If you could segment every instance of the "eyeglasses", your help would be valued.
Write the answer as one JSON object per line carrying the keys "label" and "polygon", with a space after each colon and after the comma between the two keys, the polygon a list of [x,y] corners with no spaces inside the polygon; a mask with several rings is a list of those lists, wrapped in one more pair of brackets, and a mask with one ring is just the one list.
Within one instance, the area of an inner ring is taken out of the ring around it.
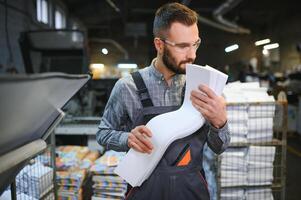
{"label": "eyeglasses", "polygon": [[170,46],[174,47],[175,51],[179,52],[180,53],[185,53],[187,52],[192,48],[196,51],[199,47],[201,43],[201,38],[200,38],[194,43],[193,44],[189,43],[178,43],[172,42],[168,40],[160,38],[158,38],[166,44],[170,45]]}

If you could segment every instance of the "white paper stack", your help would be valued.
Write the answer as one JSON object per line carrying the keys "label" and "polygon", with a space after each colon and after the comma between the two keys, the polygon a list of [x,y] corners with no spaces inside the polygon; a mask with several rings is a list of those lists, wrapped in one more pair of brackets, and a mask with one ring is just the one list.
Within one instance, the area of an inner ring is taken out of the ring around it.
{"label": "white paper stack", "polygon": [[244,200],[245,198],[245,193],[244,189],[240,188],[225,188],[221,189],[221,194],[220,199],[223,200]]}
{"label": "white paper stack", "polygon": [[221,186],[224,187],[234,186],[247,185],[247,166],[246,153],[247,149],[245,148],[238,148],[236,149],[229,149],[221,155]]}
{"label": "white paper stack", "polygon": [[248,125],[248,132],[247,136],[248,142],[265,142],[272,141],[273,137],[273,118],[269,117],[271,118],[249,118]]}
{"label": "white paper stack", "polygon": [[258,188],[254,189],[247,189],[245,193],[246,193],[246,200],[257,200],[261,199],[268,200],[274,200],[272,193],[272,192],[271,188]]}
{"label": "white paper stack", "polygon": [[114,200],[112,199],[120,200],[125,198],[125,194],[127,190],[127,183],[120,177],[115,174],[114,170],[117,165],[124,156],[126,154],[123,152],[116,152],[111,150],[106,152],[103,156],[96,160],[94,164],[90,170],[92,174],[92,178],[93,186],[92,184],[93,192],[92,200],[103,200],[107,199]]}
{"label": "white paper stack", "polygon": [[197,130],[204,124],[205,120],[199,112],[192,105],[190,100],[191,90],[198,90],[198,86],[201,84],[209,86],[217,95],[221,95],[223,89],[227,80],[228,76],[208,66],[205,67],[196,65],[188,64],[186,68],[186,86],[184,102],[180,109],[176,111],[163,114],[152,118],[146,125],[152,132],[152,136],[151,141],[154,147],[154,148],[151,154],[145,154],[137,152],[132,149],[127,153],[125,157],[114,171],[134,187],[139,186],[148,178],[155,168],[169,145],[177,139],[185,137],[193,133]]}
{"label": "white paper stack", "polygon": [[245,105],[233,105],[231,106],[227,106],[227,113],[229,128],[231,137],[231,141],[232,143],[243,142],[247,142],[248,121],[248,117],[247,106]]}
{"label": "white paper stack", "polygon": [[248,168],[248,185],[256,186],[263,185],[271,185],[273,180],[273,164],[275,156],[275,152],[276,148],[273,146],[250,146],[249,149],[247,156]]}
{"label": "white paper stack", "polygon": [[[257,142],[268,142],[273,140],[273,119],[275,111],[275,101],[273,97],[268,95],[266,88],[260,88],[259,83],[258,82],[246,83],[235,82],[227,85],[224,90],[224,95],[228,104],[227,108],[228,120],[230,129],[231,143],[242,142],[254,143]],[[240,148],[231,148],[232,156],[222,156],[221,165],[221,174],[222,172],[221,186],[242,186],[239,188],[229,188],[221,190],[221,199],[273,199],[272,193],[270,188],[265,188],[265,185],[271,185],[273,181],[273,163],[275,155],[275,147],[265,146],[250,146],[243,160],[232,155],[236,152],[236,156],[240,155],[242,159],[242,153]],[[228,170],[225,166],[229,166],[232,158],[232,165],[236,165],[236,167],[232,166],[233,172]],[[255,189],[248,189],[244,191],[245,185],[257,187]],[[244,177],[245,174],[246,180],[242,181]],[[264,188],[257,188],[259,186]]]}
{"label": "white paper stack", "polygon": [[16,180],[17,190],[25,194],[34,198],[38,199],[40,198],[50,190],[51,190],[53,186],[52,181],[53,183],[53,169],[42,164],[38,162],[32,165],[28,165],[22,169],[18,175],[17,174]]}
{"label": "white paper stack", "polygon": [[[237,142],[245,142],[246,139],[248,142],[267,142],[272,140],[273,136],[273,119],[275,111],[275,107],[274,100],[273,96],[268,96],[266,88],[260,88],[259,83],[256,82],[252,83],[245,83],[235,82],[227,85],[224,90],[224,95],[226,99],[227,103],[234,103],[234,104],[227,107],[230,128],[231,140],[232,143]],[[242,133],[242,129],[246,127],[247,129],[246,137],[245,139],[243,134],[237,135],[236,129]],[[241,107],[245,106],[245,109],[241,108]],[[237,128],[237,124],[239,124],[239,128]],[[235,103],[239,103],[236,106]],[[247,122],[243,121],[247,119]],[[258,103],[260,104],[253,104]]]}

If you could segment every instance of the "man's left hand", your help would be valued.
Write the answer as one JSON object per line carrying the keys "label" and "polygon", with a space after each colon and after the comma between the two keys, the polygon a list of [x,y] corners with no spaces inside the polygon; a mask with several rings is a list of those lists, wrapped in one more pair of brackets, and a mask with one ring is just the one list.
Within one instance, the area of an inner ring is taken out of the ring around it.
{"label": "man's left hand", "polygon": [[220,128],[224,126],[227,120],[226,108],[226,104],[225,100],[222,96],[218,96],[208,87],[204,85],[200,85],[198,89],[200,90],[194,90],[191,92],[191,96],[190,98],[194,107],[203,115],[205,119],[211,123],[215,128]]}

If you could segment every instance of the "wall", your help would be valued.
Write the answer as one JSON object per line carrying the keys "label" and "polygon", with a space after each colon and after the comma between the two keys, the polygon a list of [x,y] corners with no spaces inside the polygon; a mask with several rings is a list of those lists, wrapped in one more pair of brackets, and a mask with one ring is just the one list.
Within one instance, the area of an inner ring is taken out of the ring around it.
{"label": "wall", "polygon": [[[7,26],[9,41],[11,45],[12,53],[12,62],[9,61],[9,52],[7,44],[5,24],[5,0],[0,0],[0,62],[0,73],[5,73],[8,68],[15,67],[19,73],[25,73],[24,67],[23,60],[20,49],[19,42],[20,33],[24,31],[34,30],[47,29],[51,28],[51,26],[40,23],[36,20],[36,6],[35,8],[36,0],[7,0]],[[61,7],[62,5],[61,1],[49,0],[50,4],[54,5],[58,3]],[[69,15],[67,10],[65,10],[66,15],[69,20],[72,17]],[[69,24],[67,19],[67,25]],[[80,22],[76,20],[80,25]]]}

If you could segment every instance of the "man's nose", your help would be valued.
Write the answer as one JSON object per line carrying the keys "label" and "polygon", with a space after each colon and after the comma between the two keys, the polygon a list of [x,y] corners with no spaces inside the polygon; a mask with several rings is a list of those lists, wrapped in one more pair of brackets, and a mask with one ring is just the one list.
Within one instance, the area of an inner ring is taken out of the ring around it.
{"label": "man's nose", "polygon": [[188,50],[187,54],[187,58],[190,59],[191,59],[195,60],[196,56],[196,49],[192,47]]}

